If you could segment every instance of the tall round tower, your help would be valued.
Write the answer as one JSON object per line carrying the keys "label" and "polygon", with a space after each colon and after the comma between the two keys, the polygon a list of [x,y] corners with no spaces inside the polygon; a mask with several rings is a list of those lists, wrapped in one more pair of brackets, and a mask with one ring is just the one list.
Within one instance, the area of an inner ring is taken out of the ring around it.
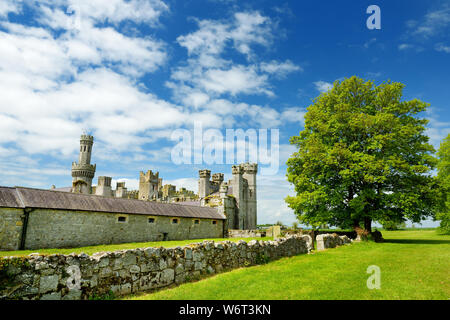
{"label": "tall round tower", "polygon": [[80,140],[80,148],[79,159],[78,163],[74,162],[72,164],[72,192],[76,193],[91,194],[92,192],[92,180],[95,175],[96,165],[90,165],[91,158],[92,148],[94,140],[93,136],[82,134]]}
{"label": "tall round tower", "polygon": [[90,164],[92,148],[94,139],[93,136],[82,134],[80,140],[80,145],[79,164]]}

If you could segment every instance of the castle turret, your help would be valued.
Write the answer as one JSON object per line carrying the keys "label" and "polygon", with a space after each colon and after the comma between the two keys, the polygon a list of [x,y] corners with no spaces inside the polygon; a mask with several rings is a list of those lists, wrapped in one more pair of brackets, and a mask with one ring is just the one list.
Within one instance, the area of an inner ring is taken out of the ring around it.
{"label": "castle turret", "polygon": [[244,173],[243,178],[247,180],[248,184],[247,201],[247,224],[248,222],[247,229],[256,229],[257,225],[257,191],[256,184],[257,164],[251,163],[245,163],[243,167]]}
{"label": "castle turret", "polygon": [[210,181],[211,171],[209,170],[199,170],[199,186],[198,190],[199,198],[202,199],[209,195],[210,193]]}
{"label": "castle turret", "polygon": [[78,163],[74,162],[72,164],[72,192],[77,193],[92,194],[92,180],[95,175],[96,165],[90,165],[92,149],[94,138],[93,136],[82,134],[80,140],[80,150],[79,159]]}

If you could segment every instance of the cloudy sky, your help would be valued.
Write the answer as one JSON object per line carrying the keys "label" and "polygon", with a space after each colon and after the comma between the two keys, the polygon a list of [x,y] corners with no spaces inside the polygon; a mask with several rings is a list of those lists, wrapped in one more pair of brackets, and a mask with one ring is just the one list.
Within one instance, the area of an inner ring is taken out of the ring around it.
{"label": "cloudy sky", "polygon": [[166,182],[197,190],[198,169],[208,168],[215,172],[224,172],[226,180],[231,177],[230,165],[189,164],[175,165],[170,156],[177,142],[172,139],[176,129],[191,129],[200,122],[204,130],[215,129],[225,135],[226,129],[279,129],[279,170],[272,174],[258,176],[259,223],[283,222],[290,223],[296,219],[282,199],[292,191],[285,178],[285,162],[293,150],[288,140],[302,129],[305,110],[313,98],[330,88],[333,81],[355,75],[380,83],[389,79],[405,83],[404,99],[418,98],[432,105],[426,115],[430,120],[428,134],[435,147],[450,131],[450,5],[448,1],[376,1],[381,9],[381,30],[368,30],[366,25],[368,1],[312,1],[154,0],[0,0],[0,185],[45,188],[71,186],[70,166],[76,160],[80,134],[85,131],[94,135],[93,162],[97,164],[96,176],[107,175],[126,182],[130,189],[137,188],[138,171],[157,170]]}

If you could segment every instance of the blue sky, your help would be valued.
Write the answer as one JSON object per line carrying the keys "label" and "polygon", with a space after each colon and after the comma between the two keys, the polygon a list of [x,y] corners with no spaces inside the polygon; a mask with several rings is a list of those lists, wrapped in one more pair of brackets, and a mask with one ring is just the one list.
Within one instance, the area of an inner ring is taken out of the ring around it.
{"label": "blue sky", "polygon": [[[197,190],[198,170],[204,168],[230,176],[230,166],[198,164],[175,165],[171,159],[171,151],[176,143],[170,137],[177,128],[191,130],[195,122],[201,122],[204,129],[216,129],[225,134],[225,129],[279,129],[279,170],[274,175],[259,175],[258,214],[260,224],[281,221],[291,223],[296,219],[282,199],[293,190],[285,180],[285,161],[294,149],[288,142],[289,137],[297,134],[303,128],[303,116],[312,99],[328,88],[334,80],[356,75],[380,83],[389,79],[405,83],[404,99],[418,98],[432,105],[425,116],[430,120],[428,135],[436,147],[450,131],[450,1],[316,1],[150,0],[89,0],[23,1],[0,0],[0,185],[48,188],[53,184],[59,187],[71,185],[70,166],[77,158],[79,136],[85,129],[96,137],[92,161],[97,164],[96,176],[107,175],[126,182],[130,189],[136,188],[139,170],[159,171],[165,182]],[[368,30],[366,8],[373,3],[381,8],[381,30]]]}

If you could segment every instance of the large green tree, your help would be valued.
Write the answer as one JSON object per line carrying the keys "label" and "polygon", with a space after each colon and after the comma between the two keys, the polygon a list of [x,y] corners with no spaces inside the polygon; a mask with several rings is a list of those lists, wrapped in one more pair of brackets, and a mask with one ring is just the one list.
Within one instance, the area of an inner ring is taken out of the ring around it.
{"label": "large green tree", "polygon": [[436,215],[436,220],[441,220],[440,224],[440,228],[446,233],[450,233],[450,134],[448,134],[441,144],[439,149],[438,154],[439,161],[437,166],[438,172],[437,178],[440,188],[440,199],[438,211]]}
{"label": "large green tree", "polygon": [[287,172],[288,180],[295,186],[296,196],[287,196],[286,201],[301,221],[314,227],[324,223],[346,228],[351,227],[369,232],[373,221],[390,221],[400,223],[406,219],[418,222],[428,216],[433,217],[436,195],[433,178],[431,174],[437,160],[433,157],[434,149],[428,142],[429,138],[425,134],[427,120],[419,117],[420,113],[426,110],[428,104],[418,100],[402,101],[403,84],[389,81],[376,86],[372,81],[365,81],[357,76],[341,81],[336,81],[331,89],[317,97],[307,109],[304,128],[299,135],[291,137],[290,142],[299,148],[287,162],[288,167]]}

